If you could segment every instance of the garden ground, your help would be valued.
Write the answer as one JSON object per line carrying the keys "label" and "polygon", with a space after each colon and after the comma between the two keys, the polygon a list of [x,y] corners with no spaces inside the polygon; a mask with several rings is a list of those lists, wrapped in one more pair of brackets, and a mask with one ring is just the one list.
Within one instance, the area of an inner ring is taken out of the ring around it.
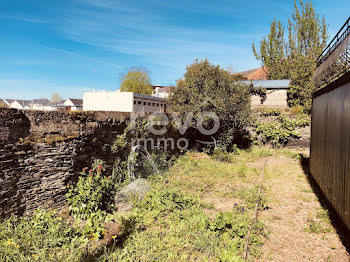
{"label": "garden ground", "polygon": [[[92,250],[96,244],[104,242],[93,237],[86,237],[76,229],[71,229],[61,219],[57,221],[50,215],[40,212],[33,219],[20,222],[16,219],[0,224],[0,260],[11,261],[15,258],[19,261],[37,260],[42,261],[233,261],[242,261],[247,254],[247,261],[349,261],[349,243],[344,230],[339,227],[331,212],[330,217],[321,196],[313,184],[307,173],[307,152],[295,151],[283,149],[269,149],[265,147],[253,147],[252,149],[231,154],[223,152],[209,156],[203,153],[189,152],[175,160],[174,165],[164,174],[150,177],[153,188],[141,202],[137,203],[131,212],[111,215],[108,219],[112,225],[123,225],[122,234],[113,236],[112,244],[99,250]],[[107,226],[104,235],[111,235]],[[256,207],[258,218],[255,223]],[[87,232],[91,235],[92,225]]]}
{"label": "garden ground", "polygon": [[300,153],[287,150],[273,150],[256,148],[248,152],[243,152],[239,155],[233,157],[230,163],[222,163],[214,160],[203,154],[194,154],[187,156],[191,159],[190,166],[184,165],[176,166],[172,169],[170,177],[185,191],[193,191],[198,194],[202,200],[213,204],[214,209],[207,212],[217,212],[231,210],[236,202],[241,200],[236,198],[243,188],[260,184],[261,174],[264,168],[263,188],[262,193],[267,199],[266,208],[258,212],[258,219],[263,222],[268,233],[263,245],[260,261],[350,261],[350,257],[346,248],[350,246],[345,236],[337,233],[337,225],[333,226],[329,217],[327,209],[321,206],[322,200],[318,198],[317,189],[312,186],[312,182],[303,168]]}

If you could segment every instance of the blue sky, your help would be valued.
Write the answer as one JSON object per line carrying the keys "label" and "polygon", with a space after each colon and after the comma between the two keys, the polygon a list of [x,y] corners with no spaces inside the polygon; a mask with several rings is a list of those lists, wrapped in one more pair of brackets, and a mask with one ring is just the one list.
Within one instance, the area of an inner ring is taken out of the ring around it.
{"label": "blue sky", "polygon": [[[270,24],[275,17],[285,23],[290,15],[293,5],[292,0],[266,0],[262,1],[242,0],[179,0],[175,1],[157,0],[138,1],[132,0],[125,1],[113,0],[0,0],[0,98],[18,98],[29,99],[49,96],[57,91],[63,98],[71,97],[82,98],[82,93],[94,89],[103,90],[115,90],[119,88],[121,73],[131,66],[143,66],[149,68],[153,84],[170,85],[183,76],[186,66],[194,62],[196,58],[207,58],[214,63],[240,71],[259,67],[259,62],[255,60],[251,50],[252,41],[257,42],[268,33]],[[321,15],[325,15],[331,37],[335,34],[350,14],[348,0],[338,0],[328,1],[314,0],[314,6]]]}

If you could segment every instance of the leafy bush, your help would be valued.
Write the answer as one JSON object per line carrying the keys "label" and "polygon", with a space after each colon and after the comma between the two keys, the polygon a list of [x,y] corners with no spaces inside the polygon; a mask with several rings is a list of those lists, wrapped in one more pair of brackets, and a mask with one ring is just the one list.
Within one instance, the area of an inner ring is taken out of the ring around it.
{"label": "leafy bush", "polygon": [[277,108],[264,108],[262,109],[261,110],[261,115],[265,117],[274,116],[280,116],[282,114],[282,110]]}
{"label": "leafy bush", "polygon": [[310,125],[311,123],[311,119],[310,115],[304,114],[302,114],[298,116],[296,120],[296,126],[299,127],[305,127]]}
{"label": "leafy bush", "polygon": [[291,109],[291,114],[294,115],[299,115],[304,113],[304,110],[302,106],[298,105],[294,106],[292,106]]}
{"label": "leafy bush", "polygon": [[279,115],[272,121],[265,123],[256,122],[253,124],[254,130],[263,143],[271,143],[272,146],[277,146],[284,145],[292,138],[299,138],[302,136],[295,129],[299,127],[304,127],[310,125],[310,116],[305,114],[301,114],[295,119],[291,119],[284,115]]}
{"label": "leafy bush", "polygon": [[216,146],[215,147],[212,153],[212,158],[219,161],[224,162],[230,162],[232,159],[232,154],[237,155],[241,154],[240,153],[240,149],[235,145],[232,147],[231,152],[228,152],[226,148],[221,144],[220,144]]}
{"label": "leafy bush", "polygon": [[97,159],[89,171],[85,169],[80,173],[79,180],[75,186],[68,186],[69,190],[66,196],[69,204],[70,213],[81,219],[87,219],[91,214],[100,213],[101,215],[113,210],[114,195],[120,186],[115,176],[107,176],[102,173],[106,170],[103,166],[103,162]]}
{"label": "leafy bush", "polygon": [[261,137],[261,141],[264,143],[271,142],[272,146],[276,146],[283,145],[287,143],[291,137],[299,138],[300,134],[296,132],[290,122],[285,122],[273,121],[275,122],[263,123],[258,123],[257,122],[255,132]]}
{"label": "leafy bush", "polygon": [[240,189],[237,193],[236,193],[238,197],[244,201],[248,208],[252,208],[253,209],[256,205],[257,201],[258,203],[258,209],[261,210],[265,207],[267,202],[267,198],[263,195],[265,194],[259,194],[258,189],[259,187],[257,186],[253,186],[255,187],[249,187]]}
{"label": "leafy bush", "polygon": [[[193,114],[194,120],[189,123],[189,127],[191,127],[198,131],[196,135],[197,140],[202,135],[197,129],[198,120],[204,112],[208,112],[215,113],[220,121],[220,128],[213,136],[217,139],[223,134],[230,132],[233,144],[248,142],[245,136],[245,128],[249,125],[250,119],[250,98],[253,93],[262,96],[266,95],[266,91],[256,89],[249,85],[244,84],[236,80],[234,76],[225,70],[212,64],[207,59],[199,61],[197,59],[193,64],[187,67],[183,80],[179,82],[177,87],[173,89],[173,92],[169,100],[169,105],[173,111],[179,113],[183,123],[190,112]],[[213,126],[213,121],[203,121],[204,128],[210,130]],[[211,139],[210,135],[207,139]]]}

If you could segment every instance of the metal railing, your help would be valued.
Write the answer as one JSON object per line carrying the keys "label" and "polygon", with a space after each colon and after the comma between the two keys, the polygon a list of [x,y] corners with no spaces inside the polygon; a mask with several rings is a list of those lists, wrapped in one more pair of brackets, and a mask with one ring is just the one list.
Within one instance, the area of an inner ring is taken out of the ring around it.
{"label": "metal railing", "polygon": [[350,70],[350,16],[348,19],[325,49],[324,49],[317,62],[317,67],[315,75],[315,83],[317,88],[321,88],[325,86],[339,78],[343,75]]}

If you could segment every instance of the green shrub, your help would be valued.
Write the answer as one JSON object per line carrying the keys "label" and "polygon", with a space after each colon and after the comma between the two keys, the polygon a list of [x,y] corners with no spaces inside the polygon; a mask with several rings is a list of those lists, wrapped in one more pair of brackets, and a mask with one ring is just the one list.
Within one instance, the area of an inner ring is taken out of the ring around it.
{"label": "green shrub", "polygon": [[216,147],[213,152],[212,157],[214,159],[221,162],[230,162],[232,158],[230,153],[225,150],[224,150],[221,148]]}
{"label": "green shrub", "polygon": [[261,112],[261,115],[265,117],[274,116],[278,116],[282,114],[282,110],[277,108],[262,108],[260,112]]}
{"label": "green shrub", "polygon": [[302,106],[298,105],[296,106],[292,106],[291,109],[291,114],[294,115],[299,115],[304,113],[304,110]]}
{"label": "green shrub", "polygon": [[295,129],[305,124],[305,119],[292,120],[283,115],[280,115],[273,121],[266,123],[261,123],[257,122],[253,125],[255,129],[256,135],[260,136],[262,143],[271,143],[272,146],[277,146],[284,145],[292,138],[300,138],[301,136]]}
{"label": "green shrub", "polygon": [[105,168],[103,166],[103,162],[97,159],[89,171],[85,169],[81,172],[77,184],[73,186],[68,185],[69,189],[68,193],[66,195],[69,206],[70,213],[76,217],[86,220],[92,214],[99,213],[102,215],[113,210],[114,196],[120,185],[115,176],[110,176],[104,175]]}
{"label": "green shrub", "polygon": [[310,125],[311,123],[311,119],[310,115],[304,114],[302,114],[298,116],[296,120],[296,126],[301,127],[305,127]]}
{"label": "green shrub", "polygon": [[[174,112],[178,112],[183,123],[184,123],[190,111],[194,117],[192,122],[191,120],[188,126],[196,130],[198,122],[204,112],[209,112],[214,113],[220,119],[220,129],[212,136],[217,140],[221,135],[229,132],[232,137],[232,143],[245,145],[247,141],[245,132],[250,122],[250,99],[252,94],[259,95],[263,100],[266,95],[266,90],[259,88],[255,88],[251,85],[246,85],[239,81],[231,74],[227,71],[211,63],[206,59],[201,61],[197,60],[191,65],[187,66],[184,77],[172,91],[172,95],[169,99],[169,105]],[[203,126],[209,130],[213,127],[213,121],[203,121]],[[194,140],[198,138],[199,132],[194,134]]]}

